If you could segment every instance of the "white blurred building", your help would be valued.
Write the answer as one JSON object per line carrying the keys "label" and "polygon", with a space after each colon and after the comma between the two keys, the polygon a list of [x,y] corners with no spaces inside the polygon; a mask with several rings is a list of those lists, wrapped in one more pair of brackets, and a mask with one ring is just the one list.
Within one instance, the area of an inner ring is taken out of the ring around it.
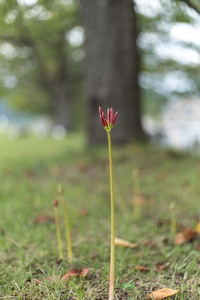
{"label": "white blurred building", "polygon": [[162,128],[167,144],[173,147],[180,148],[189,149],[197,147],[200,147],[200,100],[196,99],[182,99],[180,100],[176,100],[169,103],[163,113],[162,118]]}
{"label": "white blurred building", "polygon": [[192,150],[190,149],[200,148],[200,100],[196,99],[175,99],[169,102],[163,111],[163,112],[159,121],[156,121],[149,117],[145,116],[143,120],[143,125],[146,132],[153,136],[157,142],[169,147],[180,149],[185,149]]}

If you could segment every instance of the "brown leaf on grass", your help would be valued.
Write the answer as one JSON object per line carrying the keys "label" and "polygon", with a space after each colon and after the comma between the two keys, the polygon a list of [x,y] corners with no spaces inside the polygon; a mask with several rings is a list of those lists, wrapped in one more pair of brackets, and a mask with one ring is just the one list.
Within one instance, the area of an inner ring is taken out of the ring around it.
{"label": "brown leaf on grass", "polygon": [[197,250],[200,251],[200,244],[197,245]]}
{"label": "brown leaf on grass", "polygon": [[180,290],[175,290],[168,288],[164,288],[162,289],[161,289],[151,293],[152,294],[147,295],[147,297],[148,297],[155,300],[161,300],[166,298],[172,296],[176,295]]}
{"label": "brown leaf on grass", "polygon": [[146,240],[141,243],[145,246],[147,246],[152,248],[156,247],[156,243],[154,241],[148,240]]}
{"label": "brown leaf on grass", "polygon": [[[42,279],[39,279],[33,278],[32,281],[36,285],[42,284],[44,282],[55,283],[57,282],[59,277],[55,275],[53,276]],[[31,282],[31,281],[30,277],[27,281],[27,282]]]}
{"label": "brown leaf on grass", "polygon": [[57,176],[61,173],[60,172],[59,166],[55,165],[54,165],[50,167],[49,171],[52,176]]}
{"label": "brown leaf on grass", "polygon": [[158,227],[162,227],[164,224],[164,220],[160,219],[158,219],[156,223]]}
{"label": "brown leaf on grass", "polygon": [[164,245],[167,245],[169,242],[169,238],[167,237],[165,237],[162,242],[163,242]]}
{"label": "brown leaf on grass", "polygon": [[175,237],[174,243],[176,244],[174,245],[179,245],[185,242],[186,241],[185,237],[183,233],[177,233]]}
{"label": "brown leaf on grass", "polygon": [[159,272],[165,269],[166,265],[164,263],[160,262],[156,262],[155,265],[157,271]]}
{"label": "brown leaf on grass", "polygon": [[87,215],[88,214],[88,210],[84,207],[83,207],[77,212],[77,216],[79,217],[83,217]]}
{"label": "brown leaf on grass", "polygon": [[149,269],[145,267],[138,265],[137,266],[136,264],[135,269],[142,271],[140,272],[145,272],[149,271]]}
{"label": "brown leaf on grass", "polygon": [[94,259],[99,258],[99,254],[95,251],[93,251],[91,257],[91,259]]}
{"label": "brown leaf on grass", "polygon": [[122,239],[116,238],[115,239],[115,245],[120,246],[132,248],[134,248],[138,247],[138,244],[134,244],[128,241]]}
{"label": "brown leaf on grass", "polygon": [[[60,279],[61,282],[65,282],[65,281],[69,280],[70,276],[86,276],[89,270],[85,268],[79,270],[75,268],[72,268],[60,278],[60,277],[56,275],[42,279],[35,279],[34,277],[32,281],[37,285],[41,284],[45,282],[52,283],[56,283]],[[27,281],[27,282],[31,282],[31,281],[30,277]]]}
{"label": "brown leaf on grass", "polygon": [[135,202],[140,205],[144,203],[146,199],[144,198],[146,197],[140,195],[135,197]]}
{"label": "brown leaf on grass", "polygon": [[86,161],[82,160],[78,162],[77,167],[80,171],[85,171],[88,167],[88,165]]}
{"label": "brown leaf on grass", "polygon": [[155,197],[150,197],[149,200],[149,204],[153,205],[156,204],[156,200],[157,201]]}
{"label": "brown leaf on grass", "polygon": [[63,261],[63,259],[58,259],[56,262],[57,267],[60,266]]}
{"label": "brown leaf on grass", "polygon": [[167,177],[167,172],[165,171],[161,171],[158,176],[158,179],[161,180],[161,181],[166,179]]}
{"label": "brown leaf on grass", "polygon": [[61,280],[65,282],[66,281],[71,277],[69,276],[81,276],[85,277],[88,273],[89,269],[85,268],[79,270],[75,268],[70,269],[67,273],[66,273],[62,276]]}
{"label": "brown leaf on grass", "polygon": [[185,227],[183,231],[185,239],[189,242],[192,242],[194,240],[198,233],[197,232],[197,231],[190,227]]}
{"label": "brown leaf on grass", "polygon": [[35,175],[33,171],[31,170],[26,170],[25,173],[26,177],[30,179],[32,179],[34,176]]}
{"label": "brown leaf on grass", "polygon": [[51,216],[43,214],[41,214],[37,216],[34,222],[37,224],[38,223],[47,223],[54,222],[54,218]]}

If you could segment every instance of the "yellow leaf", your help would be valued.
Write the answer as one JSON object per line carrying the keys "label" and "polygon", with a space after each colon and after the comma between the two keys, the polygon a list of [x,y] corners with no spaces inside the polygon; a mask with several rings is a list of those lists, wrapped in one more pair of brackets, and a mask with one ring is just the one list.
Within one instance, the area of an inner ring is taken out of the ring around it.
{"label": "yellow leaf", "polygon": [[161,289],[151,293],[152,294],[147,295],[147,297],[148,297],[155,300],[159,300],[172,296],[176,295],[180,290],[175,290],[168,288],[165,288]]}
{"label": "yellow leaf", "polygon": [[199,221],[196,227],[196,231],[199,235],[200,233],[200,223]]}
{"label": "yellow leaf", "polygon": [[138,245],[122,239],[116,238],[115,239],[115,245],[120,246],[132,248],[134,248],[138,247]]}

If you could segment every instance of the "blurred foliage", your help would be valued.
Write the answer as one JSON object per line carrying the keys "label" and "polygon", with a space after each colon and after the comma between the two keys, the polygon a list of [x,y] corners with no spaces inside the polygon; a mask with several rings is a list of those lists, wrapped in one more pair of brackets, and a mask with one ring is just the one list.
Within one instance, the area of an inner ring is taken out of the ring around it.
{"label": "blurred foliage", "polygon": [[[136,6],[138,17],[138,27],[139,33],[138,44],[141,55],[141,69],[140,84],[142,89],[143,107],[143,111],[148,114],[157,115],[168,100],[174,97],[196,97],[199,93],[200,69],[198,63],[189,62],[188,53],[190,57],[194,53],[198,57],[200,50],[200,45],[198,42],[198,30],[196,33],[197,39],[196,43],[187,41],[187,31],[185,40],[181,40],[182,33],[179,39],[175,39],[171,32],[175,26],[187,25],[193,27],[198,26],[200,15],[195,9],[199,7],[198,1],[178,0],[160,0],[152,2],[150,1],[142,1],[136,0]],[[184,50],[195,51],[186,53],[183,59],[183,54],[179,56],[179,52],[184,52]],[[171,47],[174,47],[174,53],[176,50],[176,55],[170,55]],[[157,50],[161,46],[166,50],[163,52]],[[192,2],[193,8],[187,4]],[[172,86],[168,85],[171,80]],[[167,53],[167,48],[170,52]]]}
{"label": "blurred foliage", "polygon": [[[83,88],[84,77],[82,71],[84,56],[82,45],[85,36],[82,31],[82,42],[73,44],[70,40],[70,35],[74,29],[78,32],[82,30],[79,12],[79,1],[73,0],[0,0],[0,92],[2,96],[20,110],[28,110],[33,112],[52,113],[52,103],[56,101],[56,89],[64,86],[64,94],[67,101],[72,103],[72,108],[77,112],[75,119],[82,123],[84,119],[84,109],[85,111]],[[151,1],[144,1],[136,0],[136,9],[138,16],[137,26],[139,31],[138,44],[141,55],[141,64],[140,83],[142,91],[143,105],[143,111],[156,116],[168,99],[174,96],[188,96],[197,95],[199,91],[200,72],[198,64],[185,62],[169,55],[160,55],[157,50],[159,45],[166,47],[176,46],[180,49],[191,49],[198,54],[200,50],[200,45],[196,43],[173,39],[170,33],[173,26],[177,24],[189,24],[196,27],[200,17],[194,7],[199,8],[198,0],[163,0],[153,1],[158,5],[152,5]],[[172,90],[165,82],[167,78],[181,78]]]}
{"label": "blurred foliage", "polygon": [[7,99],[17,108],[23,110],[28,110],[34,112],[51,113],[52,108],[52,104],[56,99],[56,89],[63,88],[64,97],[76,106],[76,100],[81,98],[80,92],[82,83],[82,61],[84,53],[79,44],[73,44],[69,42],[69,38],[71,31],[75,29],[79,30],[80,21],[78,11],[78,4],[76,1],[64,0],[40,0],[36,1],[18,0],[13,0],[9,1],[3,0],[0,3],[0,63],[1,67],[0,76],[0,91],[3,98]]}

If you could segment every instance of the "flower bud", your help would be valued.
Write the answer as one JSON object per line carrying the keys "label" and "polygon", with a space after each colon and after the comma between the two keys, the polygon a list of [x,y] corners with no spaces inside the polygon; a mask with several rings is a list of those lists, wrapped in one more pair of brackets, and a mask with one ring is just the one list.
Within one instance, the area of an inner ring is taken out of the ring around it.
{"label": "flower bud", "polygon": [[58,207],[58,200],[59,199],[55,198],[53,204],[54,202],[54,207]]}

